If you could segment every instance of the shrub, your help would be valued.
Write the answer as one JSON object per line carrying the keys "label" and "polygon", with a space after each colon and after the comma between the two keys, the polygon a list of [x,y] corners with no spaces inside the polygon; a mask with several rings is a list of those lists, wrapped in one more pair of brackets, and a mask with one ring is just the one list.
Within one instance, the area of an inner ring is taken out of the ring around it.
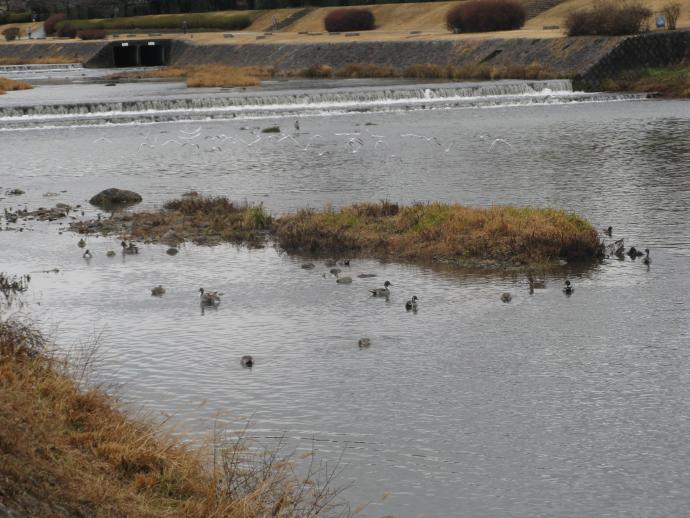
{"label": "shrub", "polygon": [[295,74],[301,77],[312,78],[329,78],[333,76],[333,70],[331,66],[325,65],[314,64],[304,69],[300,70]]}
{"label": "shrub", "polygon": [[183,21],[187,21],[188,30],[198,29],[241,30],[252,24],[252,17],[242,14],[229,16],[212,13],[188,13],[184,14],[174,14],[155,16],[142,16],[100,19],[94,20],[68,20],[78,30],[94,29],[135,31],[140,30],[157,30],[164,29],[181,30]]}
{"label": "shrub", "polygon": [[59,24],[57,30],[57,36],[65,38],[76,38],[77,30],[71,23],[67,22],[62,22],[64,23]]}
{"label": "shrub", "polygon": [[82,30],[77,31],[77,37],[82,40],[88,40],[105,39],[107,34],[105,30],[99,29],[88,29]]}
{"label": "shrub", "polygon": [[448,29],[454,32],[483,32],[520,29],[524,24],[526,19],[526,12],[523,6],[514,0],[471,0],[462,3],[450,9],[446,16],[446,22]]}
{"label": "shrub", "polygon": [[636,34],[647,29],[647,25],[652,12],[640,3],[635,1],[629,2],[618,2],[611,0],[606,0],[595,4],[592,8],[572,12],[567,15],[565,23],[569,36],[592,35],[619,35]]}
{"label": "shrub", "polygon": [[58,13],[51,16],[44,21],[44,30],[46,35],[50,36],[56,33],[57,28],[57,24],[67,19],[64,13]]}
{"label": "shrub", "polygon": [[375,18],[372,12],[366,9],[357,8],[359,9],[336,9],[328,13],[324,19],[325,29],[329,32],[335,32],[358,31],[373,30],[375,27]]}
{"label": "shrub", "polygon": [[681,7],[680,3],[671,3],[663,6],[661,13],[665,16],[667,23],[667,28],[670,30],[676,30],[677,21],[680,15]]}
{"label": "shrub", "polygon": [[20,31],[21,30],[17,27],[8,27],[2,31],[2,35],[4,36],[6,41],[11,41],[15,40],[19,37]]}

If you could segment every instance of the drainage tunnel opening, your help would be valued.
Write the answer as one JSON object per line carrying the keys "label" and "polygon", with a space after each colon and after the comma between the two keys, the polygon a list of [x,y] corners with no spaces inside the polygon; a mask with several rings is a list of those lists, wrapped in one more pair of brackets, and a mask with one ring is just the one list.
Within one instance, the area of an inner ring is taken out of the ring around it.
{"label": "drainage tunnel opening", "polygon": [[137,46],[131,45],[133,46],[117,46],[113,47],[113,55],[115,67],[134,67],[139,66],[139,54]]}
{"label": "drainage tunnel opening", "polygon": [[140,66],[161,66],[165,65],[165,48],[161,45],[148,45],[140,47]]}

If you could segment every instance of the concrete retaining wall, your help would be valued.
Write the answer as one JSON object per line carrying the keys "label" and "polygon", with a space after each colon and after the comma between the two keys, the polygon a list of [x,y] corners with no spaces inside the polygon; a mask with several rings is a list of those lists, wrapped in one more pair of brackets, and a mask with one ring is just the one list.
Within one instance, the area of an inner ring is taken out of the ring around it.
{"label": "concrete retaining wall", "polygon": [[502,65],[539,63],[546,67],[566,73],[583,74],[616,47],[621,38],[580,37],[582,38],[464,40],[458,41],[372,42],[290,44],[187,45],[174,54],[170,64],[183,65],[206,63],[223,63],[236,66],[271,66],[280,69],[296,69],[318,64],[336,67],[353,63],[370,63],[403,68],[412,64],[424,63],[457,65],[483,63]]}
{"label": "concrete retaining wall", "polygon": [[0,58],[18,59],[24,62],[28,62],[33,59],[38,60],[45,58],[51,58],[55,56],[77,62],[85,63],[94,57],[108,43],[101,41],[71,41],[73,42],[29,43],[10,43],[0,44]]}

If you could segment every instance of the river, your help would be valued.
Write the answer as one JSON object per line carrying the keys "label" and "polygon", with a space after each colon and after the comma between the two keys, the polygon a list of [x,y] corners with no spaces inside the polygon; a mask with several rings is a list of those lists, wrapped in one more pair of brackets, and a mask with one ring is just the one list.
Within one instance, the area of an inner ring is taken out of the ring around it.
{"label": "river", "polygon": [[[35,208],[60,202],[83,206],[72,214],[79,219],[97,215],[87,200],[99,190],[113,186],[135,190],[145,198],[139,208],[153,208],[190,190],[263,205],[272,213],[374,200],[457,202],[473,206],[500,204],[550,206],[578,212],[599,228],[613,226],[613,238],[651,251],[652,265],[612,258],[585,269],[573,264],[544,274],[547,288],[530,295],[524,274],[464,272],[432,266],[351,258],[352,285],[337,285],[322,260],[310,271],[299,268],[304,259],[266,248],[184,246],[174,258],[158,245],[142,245],[140,255],[105,257],[106,250],[118,250],[118,239],[87,236],[93,260],[82,260],[77,235],[65,231],[66,221],[1,223],[0,271],[32,275],[30,289],[14,312],[36,320],[63,348],[97,339],[99,346],[93,380],[115,388],[131,408],[170,418],[176,432],[194,439],[220,425],[236,430],[248,422],[248,435],[266,446],[283,434],[297,451],[313,449],[332,464],[341,457],[343,496],[354,505],[368,501],[365,516],[681,516],[689,508],[690,460],[690,305],[690,103],[574,92],[567,81],[416,85],[402,81],[274,82],[260,92],[188,91],[174,83],[105,84],[88,82],[81,84],[50,84],[0,97],[1,208]],[[225,292],[219,309],[200,312],[198,287]],[[368,290],[388,280],[393,284],[389,301],[369,296]],[[413,295],[419,296],[419,312],[406,313],[403,303]],[[257,362],[252,370],[239,366],[241,355],[252,354]],[[151,297],[150,289],[161,283],[168,291],[162,298]],[[576,291],[567,298],[560,289],[567,277]],[[360,337],[371,338],[370,350],[356,347]],[[9,188],[23,189],[24,196],[4,195]],[[502,291],[514,295],[510,304],[500,302]],[[260,132],[277,124],[282,133]]]}

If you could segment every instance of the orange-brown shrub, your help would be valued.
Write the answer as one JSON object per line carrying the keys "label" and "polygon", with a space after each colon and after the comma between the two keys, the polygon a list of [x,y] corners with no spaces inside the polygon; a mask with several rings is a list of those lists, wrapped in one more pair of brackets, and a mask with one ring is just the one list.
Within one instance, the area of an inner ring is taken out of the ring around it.
{"label": "orange-brown shrub", "polygon": [[618,35],[635,34],[645,30],[652,13],[649,9],[637,1],[627,2],[619,2],[607,0],[598,3],[589,9],[573,11],[566,16],[565,24],[569,36],[592,35]]}
{"label": "orange-brown shrub", "polygon": [[524,24],[526,19],[526,12],[523,6],[515,0],[472,0],[462,3],[450,9],[445,17],[448,29],[454,32],[485,32],[520,29]]}
{"label": "orange-brown shrub", "polygon": [[65,20],[67,16],[63,13],[59,13],[52,15],[44,21],[44,30],[46,35],[50,36],[54,34],[57,30],[57,24]]}
{"label": "orange-brown shrub", "polygon": [[20,33],[20,29],[17,27],[12,26],[7,28],[2,31],[2,35],[4,36],[6,41],[11,41],[15,40],[19,37]]}
{"label": "orange-brown shrub", "polygon": [[375,29],[375,18],[372,12],[366,9],[356,8],[358,9],[337,9],[330,12],[325,17],[324,22],[326,31],[331,32],[362,31]]}
{"label": "orange-brown shrub", "polygon": [[105,39],[107,34],[105,30],[99,29],[86,29],[84,30],[77,31],[77,37],[82,40],[88,40]]}

